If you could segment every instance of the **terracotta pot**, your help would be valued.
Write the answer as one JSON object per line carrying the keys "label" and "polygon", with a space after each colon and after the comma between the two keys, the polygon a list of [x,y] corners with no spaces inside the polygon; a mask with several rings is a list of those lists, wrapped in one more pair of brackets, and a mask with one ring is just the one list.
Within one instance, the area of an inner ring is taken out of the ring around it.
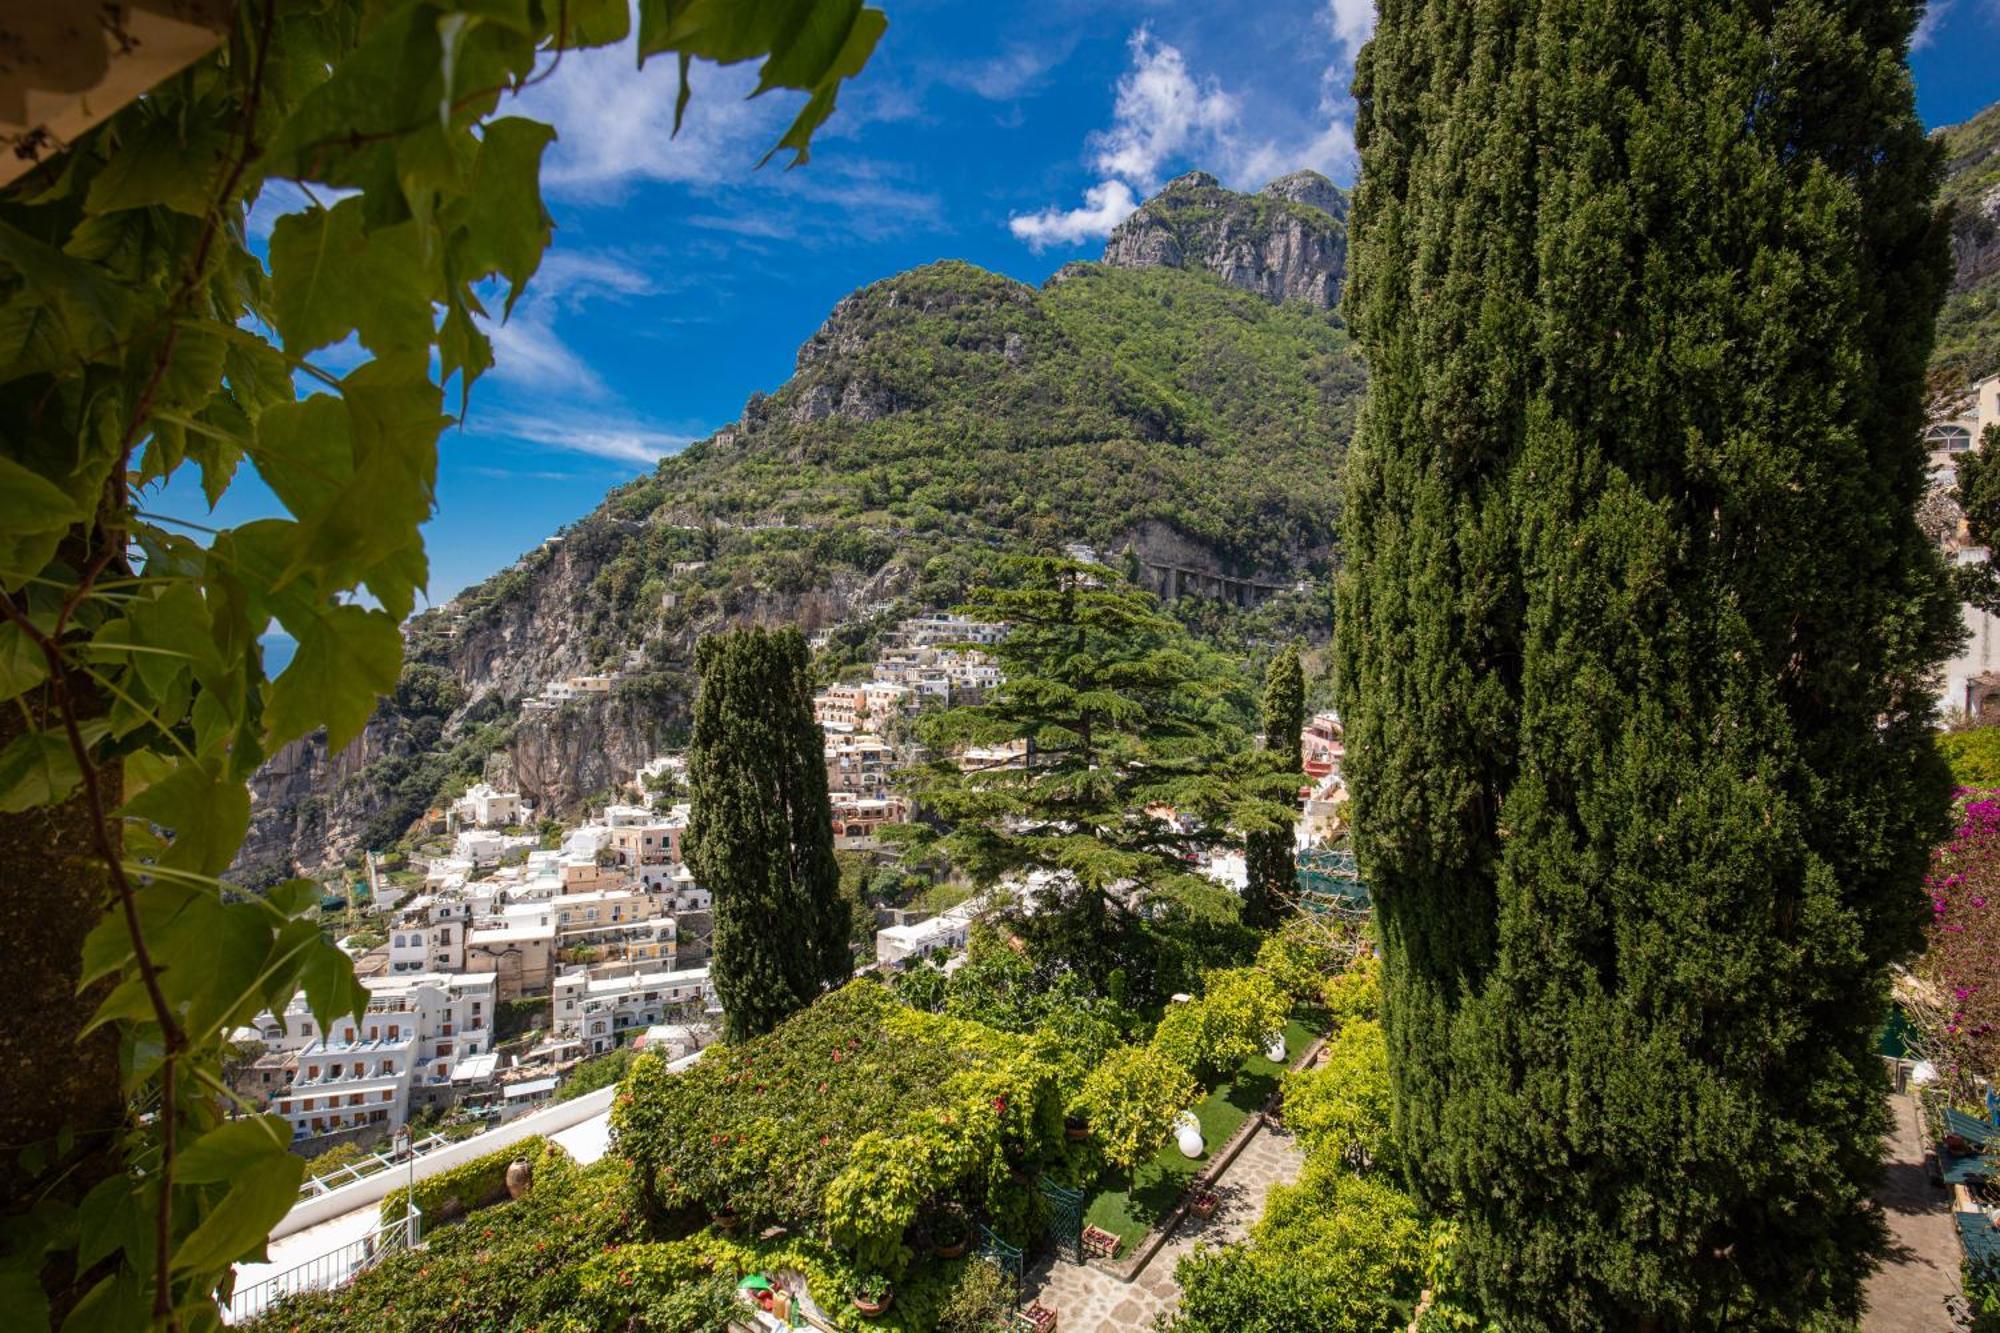
{"label": "terracotta pot", "polygon": [[1065,1137],[1072,1141],[1081,1141],[1088,1138],[1090,1133],[1087,1123],[1075,1120],[1065,1122]]}
{"label": "terracotta pot", "polygon": [[713,1214],[712,1220],[719,1229],[726,1233],[733,1233],[740,1224],[740,1216],[732,1209],[725,1209]]}
{"label": "terracotta pot", "polygon": [[865,1318],[877,1318],[888,1309],[893,1300],[893,1292],[885,1294],[878,1303],[857,1294],[851,1297],[852,1303],[857,1311]]}
{"label": "terracotta pot", "polygon": [[944,1244],[934,1244],[932,1250],[934,1257],[944,1260],[948,1260],[960,1258],[967,1252],[968,1244],[966,1240],[962,1238],[956,1242],[948,1245]]}
{"label": "terracotta pot", "polygon": [[508,1166],[505,1175],[505,1184],[508,1196],[513,1199],[519,1199],[528,1193],[532,1187],[533,1179],[533,1165],[525,1159],[517,1159]]}

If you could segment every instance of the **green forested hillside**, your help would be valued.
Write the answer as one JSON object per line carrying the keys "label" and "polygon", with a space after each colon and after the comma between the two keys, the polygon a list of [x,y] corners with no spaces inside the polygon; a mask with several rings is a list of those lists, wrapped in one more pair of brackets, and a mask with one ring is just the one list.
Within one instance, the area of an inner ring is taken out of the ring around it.
{"label": "green forested hillside", "polygon": [[1958,272],[1938,321],[1936,346],[1932,361],[1934,396],[1948,397],[1966,384],[2000,372],[2000,102],[1967,121],[1939,132],[1948,172],[1940,199],[1953,207],[1953,243]]}
{"label": "green forested hillside", "polygon": [[[607,665],[637,642],[651,642],[662,666],[681,656],[683,631],[780,600],[800,601],[809,620],[837,617],[868,582],[865,600],[947,605],[998,549],[1088,542],[1112,558],[1144,528],[1169,531],[1227,570],[1318,580],[1331,567],[1340,463],[1364,377],[1336,316],[1297,301],[1278,306],[1198,271],[1072,265],[1041,291],[963,263],[945,261],[878,282],[846,299],[800,353],[798,373],[773,395],[752,397],[741,422],[661,463],[655,473],[613,491],[599,510],[564,534],[561,558],[590,569],[590,594],[578,608],[590,666]],[[468,593],[433,619],[459,615],[466,633],[499,619],[558,556],[554,547]]]}

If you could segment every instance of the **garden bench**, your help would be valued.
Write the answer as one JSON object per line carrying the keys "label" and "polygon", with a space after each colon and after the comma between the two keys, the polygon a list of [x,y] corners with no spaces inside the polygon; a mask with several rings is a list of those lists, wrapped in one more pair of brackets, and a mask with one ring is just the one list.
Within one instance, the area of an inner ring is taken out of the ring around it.
{"label": "garden bench", "polygon": [[1082,1246],[1086,1255],[1114,1260],[1122,1244],[1120,1237],[1098,1226],[1090,1225],[1083,1228],[1081,1238]]}

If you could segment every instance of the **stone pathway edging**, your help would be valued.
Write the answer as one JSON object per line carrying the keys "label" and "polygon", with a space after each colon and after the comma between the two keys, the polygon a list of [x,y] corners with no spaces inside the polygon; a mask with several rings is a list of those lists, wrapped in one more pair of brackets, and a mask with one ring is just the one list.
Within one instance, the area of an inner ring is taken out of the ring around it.
{"label": "stone pathway edging", "polygon": [[[1089,1260],[1090,1265],[1108,1273],[1120,1281],[1129,1283],[1135,1280],[1158,1252],[1176,1233],[1190,1210],[1184,1196],[1199,1189],[1213,1188],[1256,1134],[1267,1127],[1266,1114],[1261,1110],[1250,1115],[1204,1168],[1190,1178],[1182,1200],[1142,1239],[1129,1260],[1119,1264],[1096,1258]],[[1327,1037],[1316,1038],[1297,1059],[1287,1066],[1288,1073],[1311,1067],[1325,1047]]]}

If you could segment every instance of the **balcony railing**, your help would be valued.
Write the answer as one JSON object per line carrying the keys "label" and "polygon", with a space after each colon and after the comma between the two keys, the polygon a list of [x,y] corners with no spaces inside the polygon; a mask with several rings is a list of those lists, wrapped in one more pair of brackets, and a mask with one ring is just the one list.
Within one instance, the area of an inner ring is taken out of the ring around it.
{"label": "balcony railing", "polygon": [[229,1323],[236,1324],[256,1317],[288,1297],[307,1292],[340,1287],[388,1255],[404,1249],[414,1248],[421,1239],[422,1213],[413,1202],[407,1205],[405,1217],[379,1226],[362,1237],[297,1266],[233,1292],[223,1305]]}

